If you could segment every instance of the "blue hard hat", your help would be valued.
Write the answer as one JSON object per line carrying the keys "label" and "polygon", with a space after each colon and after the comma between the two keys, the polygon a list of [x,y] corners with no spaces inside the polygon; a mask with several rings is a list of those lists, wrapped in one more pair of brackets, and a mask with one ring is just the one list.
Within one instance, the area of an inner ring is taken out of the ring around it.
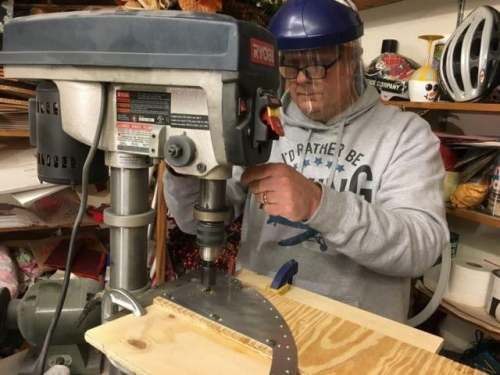
{"label": "blue hard hat", "polygon": [[300,50],[320,48],[346,43],[357,39],[363,35],[363,24],[357,12],[349,7],[334,0],[289,0],[279,8],[270,21],[267,29],[276,37],[279,50]]}

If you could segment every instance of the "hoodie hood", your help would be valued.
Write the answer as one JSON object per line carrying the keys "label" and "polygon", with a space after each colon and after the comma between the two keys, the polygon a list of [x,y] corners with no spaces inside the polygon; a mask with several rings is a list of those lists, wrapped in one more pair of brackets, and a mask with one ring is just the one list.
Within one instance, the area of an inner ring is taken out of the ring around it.
{"label": "hoodie hood", "polygon": [[333,117],[326,123],[319,122],[308,118],[292,100],[289,91],[285,92],[282,98],[282,102],[281,117],[284,124],[295,127],[320,131],[330,130],[332,126],[342,121],[344,126],[347,126],[378,103],[380,96],[376,89],[370,85],[366,85],[366,88],[362,96],[356,102],[341,113]]}

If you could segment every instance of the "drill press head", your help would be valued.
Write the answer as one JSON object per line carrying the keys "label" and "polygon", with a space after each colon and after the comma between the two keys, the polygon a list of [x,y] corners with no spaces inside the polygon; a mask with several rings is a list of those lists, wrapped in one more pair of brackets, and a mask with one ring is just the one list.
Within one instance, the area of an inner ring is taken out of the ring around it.
{"label": "drill press head", "polygon": [[249,166],[267,161],[270,153],[273,133],[260,119],[260,115],[279,86],[277,50],[274,39],[268,31],[253,23],[236,20],[228,16],[176,11],[84,11],[31,16],[14,19],[5,26],[3,50],[0,55],[6,77],[54,81],[59,91],[63,131],[85,144],[90,144],[95,130],[101,101],[100,87],[107,83],[108,104],[106,109],[105,130],[99,146],[104,151],[148,155],[153,158],[166,158],[170,166],[180,173],[206,178],[222,167],[233,165]]}
{"label": "drill press head", "polygon": [[202,244],[202,256],[209,268],[221,245],[225,207],[221,197],[225,194],[225,180],[230,177],[232,165],[249,166],[266,162],[270,156],[272,141],[278,137],[260,117],[268,108],[277,106],[276,92],[279,87],[278,58],[275,40],[267,30],[253,23],[236,20],[228,16],[174,11],[85,11],[38,15],[14,19],[5,26],[0,60],[6,77],[54,82],[58,92],[57,104],[39,100],[33,108],[32,134],[43,134],[35,129],[41,124],[37,119],[47,106],[57,105],[63,132],[86,145],[91,145],[98,125],[102,102],[106,102],[103,130],[98,147],[106,153],[106,163],[112,167],[118,166],[130,154],[156,159],[166,159],[168,165],[178,173],[195,176],[205,181],[216,181],[204,185],[196,215],[201,224],[199,234]]}

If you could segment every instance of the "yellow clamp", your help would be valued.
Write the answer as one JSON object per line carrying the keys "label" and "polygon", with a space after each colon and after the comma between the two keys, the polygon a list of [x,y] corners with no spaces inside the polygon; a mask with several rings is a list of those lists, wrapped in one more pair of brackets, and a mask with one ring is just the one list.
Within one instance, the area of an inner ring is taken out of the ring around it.
{"label": "yellow clamp", "polygon": [[270,284],[266,286],[266,291],[276,294],[282,295],[284,294],[290,289],[291,285],[287,283],[281,287],[277,289],[271,288]]}

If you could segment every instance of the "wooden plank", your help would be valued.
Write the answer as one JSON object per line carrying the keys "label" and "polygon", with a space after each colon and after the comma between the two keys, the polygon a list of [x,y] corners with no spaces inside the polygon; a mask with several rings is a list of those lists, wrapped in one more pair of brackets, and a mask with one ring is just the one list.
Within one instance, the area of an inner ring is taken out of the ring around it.
{"label": "wooden plank", "polygon": [[28,101],[26,100],[12,99],[8,98],[0,97],[0,102],[1,104],[5,104],[11,107],[16,108],[28,109]]}
{"label": "wooden plank", "polygon": [[25,138],[29,137],[29,130],[27,129],[0,129],[0,137],[20,137]]}
{"label": "wooden plank", "polygon": [[213,320],[211,320],[175,303],[160,297],[154,298],[154,304],[161,306],[165,309],[181,316],[190,322],[200,326],[200,327],[205,328],[217,334],[239,343],[244,346],[261,354],[267,358],[272,358],[272,348],[229,328],[221,325]]}
{"label": "wooden plank", "polygon": [[[231,374],[269,374],[270,362],[262,345],[197,314],[171,303],[156,299],[154,304],[147,308],[148,314],[140,318],[129,315],[88,331],[85,336],[87,341],[110,357],[138,375],[145,375],[165,373],[174,374],[200,374],[204,373]],[[384,334],[340,317],[286,297],[292,291],[299,288],[293,288],[284,296],[263,292],[288,323],[298,348],[299,364],[299,374],[332,375],[350,375],[355,373],[400,375],[414,374],[437,375],[446,374],[479,375],[481,372]],[[313,299],[311,295],[304,294],[309,300]]]}
{"label": "wooden plank", "polygon": [[165,281],[165,270],[167,258],[167,208],[163,193],[164,186],[163,181],[163,175],[166,169],[166,163],[162,159],[158,167],[157,176],[157,191],[156,214],[156,264],[155,277],[157,285]]}
{"label": "wooden plank", "polygon": [[191,375],[208,374],[229,375],[241,374],[246,375],[268,375],[271,360],[243,346],[239,343],[194,324],[179,313],[159,305],[153,304],[147,308],[147,314],[141,317],[129,315],[87,331],[84,337],[88,342],[113,360],[138,375],[156,375],[160,374],[177,375]]}
{"label": "wooden plank", "polygon": [[[299,288],[293,287],[284,295],[285,298],[302,303],[351,322],[365,327],[411,345],[425,350],[431,352],[436,353],[441,349],[443,342],[442,338],[427,333],[368,312],[311,292]],[[271,279],[248,270],[242,270],[237,274],[237,278],[253,287],[266,295],[265,290],[266,286],[270,284]]]}
{"label": "wooden plank", "polygon": [[495,216],[486,214],[469,209],[465,209],[455,208],[449,205],[446,208],[446,213],[452,216],[458,217],[490,226],[496,228],[500,228],[500,218]]}

